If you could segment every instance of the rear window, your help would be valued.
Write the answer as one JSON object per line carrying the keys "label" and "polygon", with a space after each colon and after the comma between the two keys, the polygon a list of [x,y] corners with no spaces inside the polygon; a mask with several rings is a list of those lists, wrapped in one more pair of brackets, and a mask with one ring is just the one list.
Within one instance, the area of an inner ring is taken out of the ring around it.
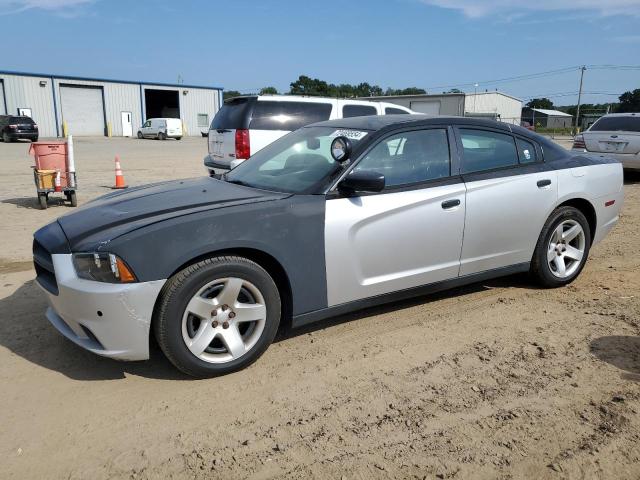
{"label": "rear window", "polygon": [[235,98],[225,102],[221,109],[217,113],[213,119],[211,126],[211,130],[226,129],[243,129],[248,128],[249,118],[253,98]]}
{"label": "rear window", "polygon": [[10,117],[9,123],[12,124],[33,124],[34,122],[30,117],[22,116],[18,116],[14,117]]}
{"label": "rear window", "polygon": [[332,104],[326,103],[321,103],[286,101],[281,102],[273,101],[257,101],[254,108],[249,128],[261,130],[285,130],[292,131],[307,125],[317,122],[329,119],[332,111]]}
{"label": "rear window", "polygon": [[617,131],[640,132],[640,117],[632,116],[613,116],[611,117],[603,117],[598,120],[590,127],[589,131]]}
{"label": "rear window", "polygon": [[385,114],[389,115],[390,114],[409,114],[409,112],[407,112],[401,109],[390,107],[386,107],[385,110]]}
{"label": "rear window", "polygon": [[343,118],[348,118],[353,117],[373,115],[377,115],[377,111],[376,107],[372,106],[362,105],[343,105]]}

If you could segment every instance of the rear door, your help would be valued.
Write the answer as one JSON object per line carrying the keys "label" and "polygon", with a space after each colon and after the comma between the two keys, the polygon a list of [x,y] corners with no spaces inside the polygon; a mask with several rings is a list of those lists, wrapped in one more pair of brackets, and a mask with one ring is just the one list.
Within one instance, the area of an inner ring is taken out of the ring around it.
{"label": "rear door", "polygon": [[549,213],[557,201],[557,172],[545,170],[542,163],[542,153],[538,145],[523,137],[515,136],[506,131],[472,127],[457,127],[456,134],[459,149],[462,153],[462,177],[466,186],[466,213],[460,272],[461,276],[523,263],[530,262],[537,240]]}
{"label": "rear door", "polygon": [[597,120],[583,135],[587,151],[592,152],[627,154],[636,154],[640,153],[640,115],[636,116],[621,116],[613,115],[603,117]]}

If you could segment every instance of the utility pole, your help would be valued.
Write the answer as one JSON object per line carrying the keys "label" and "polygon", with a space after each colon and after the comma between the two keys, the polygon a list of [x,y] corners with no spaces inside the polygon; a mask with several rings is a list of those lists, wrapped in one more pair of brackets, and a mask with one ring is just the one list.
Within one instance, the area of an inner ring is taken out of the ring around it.
{"label": "utility pole", "polygon": [[581,98],[583,86],[583,81],[584,71],[586,70],[586,66],[583,65],[580,69],[581,73],[580,78],[580,82],[579,89],[577,106],[575,124],[575,132],[577,135],[578,131],[578,126],[580,111],[581,102]]}

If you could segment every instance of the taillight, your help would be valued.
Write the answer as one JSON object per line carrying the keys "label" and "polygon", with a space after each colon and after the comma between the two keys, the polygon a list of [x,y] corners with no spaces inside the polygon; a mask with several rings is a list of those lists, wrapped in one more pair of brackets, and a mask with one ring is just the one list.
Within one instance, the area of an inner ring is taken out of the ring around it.
{"label": "taillight", "polygon": [[583,135],[576,135],[574,138],[573,148],[576,149],[586,149],[586,146]]}
{"label": "taillight", "polygon": [[245,129],[236,129],[235,136],[235,159],[248,159],[250,156],[250,149],[249,130]]}

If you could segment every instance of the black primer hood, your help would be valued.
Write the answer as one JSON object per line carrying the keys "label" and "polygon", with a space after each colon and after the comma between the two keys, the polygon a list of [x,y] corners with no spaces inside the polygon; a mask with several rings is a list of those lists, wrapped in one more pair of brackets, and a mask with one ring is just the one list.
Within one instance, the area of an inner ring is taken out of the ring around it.
{"label": "black primer hood", "polygon": [[72,251],[81,251],[97,244],[103,244],[123,234],[154,223],[176,217],[223,207],[281,199],[290,196],[289,194],[270,192],[237,185],[207,177],[179,180],[152,184],[111,193],[90,202],[57,220],[64,231]]}

